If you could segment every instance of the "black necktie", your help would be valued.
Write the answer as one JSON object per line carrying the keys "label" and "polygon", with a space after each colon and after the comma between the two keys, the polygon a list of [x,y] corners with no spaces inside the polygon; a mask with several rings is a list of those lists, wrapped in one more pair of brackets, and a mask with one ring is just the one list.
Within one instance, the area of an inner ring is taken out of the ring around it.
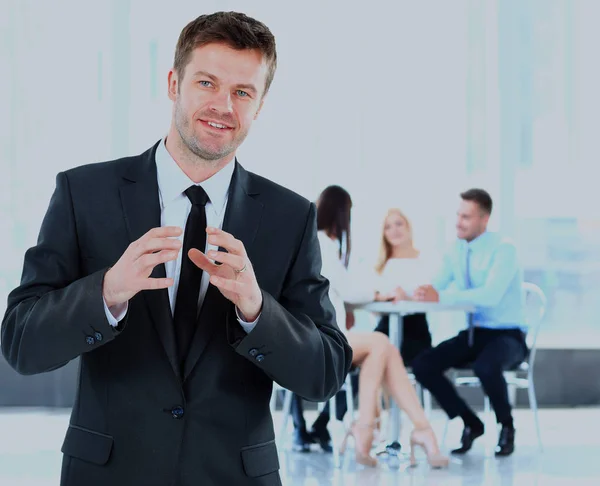
{"label": "black necktie", "polygon": [[198,304],[202,271],[188,258],[188,252],[192,247],[204,252],[206,244],[206,220],[205,205],[210,200],[202,187],[194,185],[184,191],[192,205],[186,224],[182,252],[182,261],[174,314],[174,324],[177,343],[178,357],[182,365],[185,359],[196,324],[198,309]]}

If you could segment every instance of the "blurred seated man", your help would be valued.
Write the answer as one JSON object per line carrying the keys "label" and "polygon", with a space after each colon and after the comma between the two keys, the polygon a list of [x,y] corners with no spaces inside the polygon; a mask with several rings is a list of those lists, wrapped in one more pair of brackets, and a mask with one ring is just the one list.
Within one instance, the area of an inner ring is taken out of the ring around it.
{"label": "blurred seated man", "polygon": [[508,456],[514,451],[515,430],[503,371],[513,368],[526,358],[527,350],[525,335],[522,289],[523,280],[515,245],[499,235],[486,230],[492,209],[492,198],[483,189],[472,189],[461,194],[462,200],[458,211],[457,230],[458,239],[445,257],[443,266],[433,285],[421,286],[415,293],[416,300],[456,304],[472,304],[476,311],[468,316],[468,329],[460,332],[457,336],[419,355],[412,363],[413,372],[419,382],[431,392],[450,419],[460,416],[465,424],[460,446],[452,454],[463,454],[470,450],[475,439],[483,435],[485,426],[459,395],[444,373],[447,369],[469,364],[481,382],[495,412],[497,420],[502,426],[496,451],[496,456]]}

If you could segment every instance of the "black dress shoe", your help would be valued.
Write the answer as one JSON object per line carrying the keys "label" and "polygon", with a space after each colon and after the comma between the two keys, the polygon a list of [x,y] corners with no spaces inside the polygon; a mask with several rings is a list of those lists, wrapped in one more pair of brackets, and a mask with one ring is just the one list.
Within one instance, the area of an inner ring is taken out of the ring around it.
{"label": "black dress shoe", "polygon": [[511,455],[514,451],[515,429],[511,427],[507,427],[503,426],[500,432],[498,444],[495,450],[495,456],[507,456]]}
{"label": "black dress shoe", "polygon": [[483,435],[484,433],[484,428],[476,429],[467,426],[464,429],[461,439],[461,447],[458,448],[451,451],[452,454],[459,455],[464,454],[469,451],[472,447],[474,440]]}
{"label": "black dress shoe", "polygon": [[326,427],[314,427],[314,425],[310,433],[310,436],[313,442],[319,444],[322,450],[327,453],[331,453],[333,450],[331,443],[331,437]]}
{"label": "black dress shoe", "polygon": [[302,453],[310,452],[310,445],[314,442],[310,434],[304,429],[295,429],[294,432],[292,449],[296,452],[304,452]]}

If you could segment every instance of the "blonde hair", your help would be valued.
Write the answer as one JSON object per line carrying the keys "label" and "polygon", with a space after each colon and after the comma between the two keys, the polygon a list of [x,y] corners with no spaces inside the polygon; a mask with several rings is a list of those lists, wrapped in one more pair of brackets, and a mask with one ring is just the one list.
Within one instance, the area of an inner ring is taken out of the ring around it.
{"label": "blonde hair", "polygon": [[392,215],[396,214],[402,218],[406,224],[411,246],[414,250],[412,227],[412,224],[406,215],[399,208],[390,208],[388,211],[383,221],[381,241],[379,254],[375,268],[377,273],[381,274],[391,256],[393,250],[385,236],[385,227],[387,219]]}

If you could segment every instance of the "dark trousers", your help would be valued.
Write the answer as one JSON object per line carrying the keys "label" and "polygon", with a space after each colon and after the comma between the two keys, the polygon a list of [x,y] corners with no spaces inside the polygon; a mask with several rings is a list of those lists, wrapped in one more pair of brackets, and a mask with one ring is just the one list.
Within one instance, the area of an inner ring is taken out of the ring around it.
{"label": "dark trousers", "polygon": [[512,421],[511,408],[508,397],[507,385],[502,372],[512,369],[520,364],[528,354],[524,333],[520,329],[499,330],[475,328],[473,347],[468,346],[468,331],[462,331],[458,335],[419,355],[412,363],[412,369],[418,381],[431,392],[450,419],[472,413],[444,373],[447,369],[454,368],[469,367],[480,380],[484,391],[489,398],[499,424]]}
{"label": "dark trousers", "polygon": [[[304,409],[303,404],[303,399],[294,393],[293,395],[291,406],[291,412],[294,428],[301,431],[306,430],[306,423],[303,414]],[[342,420],[347,411],[346,394],[345,396],[346,390],[340,390],[336,396],[336,416],[338,420]],[[312,429],[326,428],[330,418],[329,402],[327,402],[312,426]],[[356,394],[358,387],[358,375],[354,372],[350,377],[352,381],[353,390]]]}
{"label": "dark trousers", "polygon": [[[400,353],[404,362],[405,366],[410,367],[414,359],[424,351],[432,348],[432,338],[428,326],[428,322],[424,313],[408,314],[402,318],[402,341]],[[389,315],[383,315],[374,331],[380,332],[389,336]]]}

